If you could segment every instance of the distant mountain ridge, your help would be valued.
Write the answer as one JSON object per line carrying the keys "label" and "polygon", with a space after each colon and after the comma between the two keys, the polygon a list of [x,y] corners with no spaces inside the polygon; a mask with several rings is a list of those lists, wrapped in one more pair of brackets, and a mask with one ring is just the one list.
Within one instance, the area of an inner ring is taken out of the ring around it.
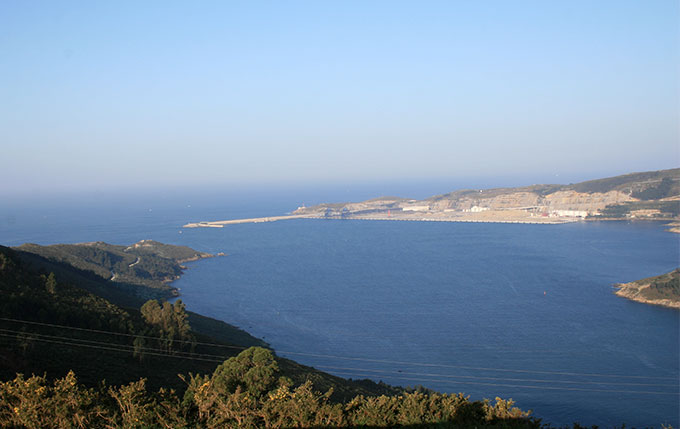
{"label": "distant mountain ridge", "polygon": [[680,216],[680,168],[665,170],[636,173],[566,185],[544,184],[513,188],[469,189],[460,190],[419,200],[411,200],[398,197],[381,197],[359,202],[337,203],[325,203],[310,207],[300,207],[291,214],[310,217],[368,219],[466,221],[500,221],[557,222],[588,218],[605,219],[643,218],[648,219],[673,219]]}

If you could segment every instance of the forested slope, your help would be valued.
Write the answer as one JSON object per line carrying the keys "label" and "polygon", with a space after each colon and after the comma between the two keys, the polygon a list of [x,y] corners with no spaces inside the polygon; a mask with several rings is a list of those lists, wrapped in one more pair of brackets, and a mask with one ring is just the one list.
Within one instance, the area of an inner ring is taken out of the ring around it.
{"label": "forested slope", "polygon": [[[227,358],[251,346],[267,346],[264,342],[231,325],[187,311],[179,300],[173,304],[152,300],[140,304],[139,298],[125,299],[121,290],[116,290],[116,296],[129,305],[114,303],[92,292],[117,287],[89,272],[79,270],[59,262],[36,259],[33,255],[0,246],[0,332],[0,378],[5,379],[13,378],[17,372],[47,374],[49,378],[63,376],[73,369],[86,386],[95,386],[102,380],[115,384],[129,383],[144,376],[152,388],[169,387],[182,391],[187,387],[176,374],[209,373]],[[282,373],[298,384],[311,379],[317,389],[326,390],[333,387],[337,399],[345,399],[358,394],[370,395],[401,392],[388,386],[367,381],[353,382],[321,372],[286,359],[276,358]],[[87,283],[87,289],[79,287],[81,280]]]}

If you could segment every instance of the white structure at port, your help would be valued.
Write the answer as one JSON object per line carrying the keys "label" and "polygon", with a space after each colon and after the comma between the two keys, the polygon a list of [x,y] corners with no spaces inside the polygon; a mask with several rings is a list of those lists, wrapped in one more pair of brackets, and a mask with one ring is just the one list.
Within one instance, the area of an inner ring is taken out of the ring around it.
{"label": "white structure at port", "polygon": [[560,217],[576,217],[585,218],[589,215],[587,211],[572,210],[555,210],[551,212],[552,217],[553,216]]}
{"label": "white structure at port", "polygon": [[404,211],[416,211],[420,212],[429,211],[430,207],[427,205],[419,205],[421,206],[415,205],[412,205],[408,206],[403,206],[402,209]]}

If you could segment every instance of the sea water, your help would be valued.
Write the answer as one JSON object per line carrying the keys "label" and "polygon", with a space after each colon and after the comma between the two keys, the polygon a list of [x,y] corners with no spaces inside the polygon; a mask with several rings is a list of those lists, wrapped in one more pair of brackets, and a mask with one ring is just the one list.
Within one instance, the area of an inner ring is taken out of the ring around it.
{"label": "sea water", "polygon": [[398,386],[423,386],[444,392],[464,392],[474,399],[513,398],[518,406],[555,425],[571,423],[638,426],[679,425],[679,311],[633,302],[614,295],[612,285],[666,272],[678,266],[678,236],[651,222],[584,222],[556,225],[335,220],[297,220],[201,229],[181,229],[184,222],[282,214],[302,203],[291,195],[228,195],[221,198],[177,195],[165,198],[94,197],[36,201],[26,200],[0,206],[0,244],[102,241],[125,245],[148,238],[214,253],[225,252],[227,256],[195,262],[176,284],[188,309],[235,324],[271,344],[279,354],[345,378],[381,380]]}

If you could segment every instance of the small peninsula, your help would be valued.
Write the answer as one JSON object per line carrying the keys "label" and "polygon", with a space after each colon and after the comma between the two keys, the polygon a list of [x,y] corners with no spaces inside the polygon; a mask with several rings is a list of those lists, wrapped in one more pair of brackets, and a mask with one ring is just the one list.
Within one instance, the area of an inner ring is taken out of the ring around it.
{"label": "small peninsula", "polygon": [[[586,220],[661,220],[678,222],[680,218],[680,168],[630,174],[566,185],[543,184],[512,188],[474,189],[461,190],[420,200],[416,200],[397,197],[381,197],[360,202],[324,203],[309,207],[299,207],[289,215],[259,218],[185,223],[184,228],[208,227],[219,228],[234,224],[270,222],[293,219],[345,219],[423,221],[556,224]],[[670,230],[677,232],[677,227]]]}
{"label": "small peninsula", "polygon": [[680,267],[670,272],[662,275],[616,285],[617,290],[616,295],[630,299],[638,302],[680,309]]}
{"label": "small peninsula", "polygon": [[185,268],[183,263],[216,256],[211,254],[197,251],[185,246],[170,245],[151,240],[142,240],[129,246],[115,245],[102,242],[95,242],[71,244],[60,244],[45,246],[29,243],[16,247],[16,250],[30,254],[38,265],[45,265],[54,262],[63,262],[81,270],[88,271],[99,277],[114,283],[117,287],[145,299],[174,297],[179,295],[178,289],[167,284],[179,278]]}

